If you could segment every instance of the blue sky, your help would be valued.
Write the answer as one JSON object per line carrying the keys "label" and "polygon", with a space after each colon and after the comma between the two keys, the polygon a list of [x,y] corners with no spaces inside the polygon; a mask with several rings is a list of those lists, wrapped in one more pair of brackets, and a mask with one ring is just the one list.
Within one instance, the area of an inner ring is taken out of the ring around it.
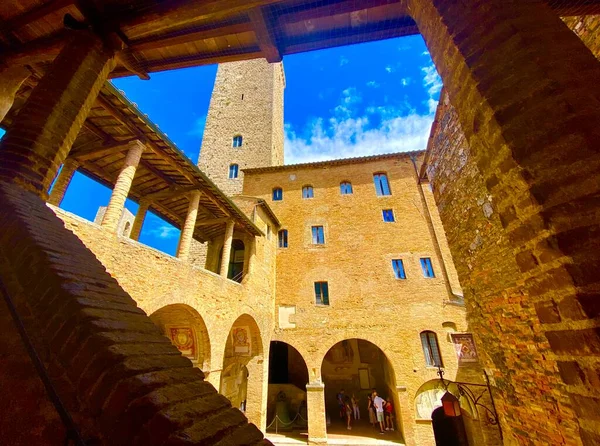
{"label": "blue sky", "polygon": [[[283,57],[286,85],[284,100],[285,144],[285,164],[412,150],[425,149],[426,144],[442,84],[421,37],[412,36]],[[193,162],[197,162],[207,112],[217,67],[209,66],[153,74],[148,82],[133,77],[115,80],[114,84],[141,110],[148,115]],[[93,221],[98,207],[108,203],[110,191],[77,173],[61,207]],[[179,231],[156,217],[150,216],[146,220],[140,241],[171,254],[175,253]],[[135,203],[128,201],[127,206],[134,214],[137,209]]]}

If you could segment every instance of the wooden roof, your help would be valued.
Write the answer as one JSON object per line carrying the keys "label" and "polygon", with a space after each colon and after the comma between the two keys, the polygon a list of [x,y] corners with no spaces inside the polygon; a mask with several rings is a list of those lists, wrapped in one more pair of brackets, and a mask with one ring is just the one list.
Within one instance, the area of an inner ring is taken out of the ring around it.
{"label": "wooden roof", "polygon": [[[68,156],[77,160],[80,164],[79,171],[112,189],[122,167],[130,141],[140,140],[146,147],[136,172],[129,196],[138,202],[144,199],[150,202],[150,210],[180,229],[187,214],[189,190],[201,190],[201,194],[195,238],[203,242],[224,233],[226,220],[234,219],[236,228],[252,235],[263,235],[257,226],[229,199],[157,127],[110,83],[106,81]],[[35,75],[21,88],[13,107],[3,123],[9,125],[37,83]]]}
{"label": "wooden roof", "polygon": [[[312,50],[419,33],[416,25],[404,9],[403,2],[396,0],[165,0],[1,0],[0,5],[0,53],[5,61],[26,64],[46,63],[54,58],[64,43],[65,29],[63,22],[66,14],[92,28],[119,50],[118,57],[119,65],[111,76],[115,77],[136,74],[144,78],[151,72],[208,64],[263,57],[272,62],[281,60],[282,56]],[[600,0],[546,0],[561,16],[600,13]]]}

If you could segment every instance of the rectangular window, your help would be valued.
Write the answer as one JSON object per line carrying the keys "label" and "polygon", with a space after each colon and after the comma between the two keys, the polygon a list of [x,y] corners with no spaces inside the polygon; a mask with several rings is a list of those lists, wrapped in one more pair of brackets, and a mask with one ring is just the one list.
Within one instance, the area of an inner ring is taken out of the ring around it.
{"label": "rectangular window", "polygon": [[324,231],[323,226],[312,226],[312,243],[315,244],[324,244]]}
{"label": "rectangular window", "polygon": [[385,209],[383,210],[382,211],[383,217],[383,221],[386,222],[393,222],[395,221],[394,214],[392,209]]}
{"label": "rectangular window", "polygon": [[236,164],[231,164],[229,168],[229,179],[234,179],[238,177],[238,165]]}
{"label": "rectangular window", "polygon": [[423,272],[424,277],[429,278],[433,278],[435,277],[432,265],[431,259],[429,258],[421,258],[420,260]]}
{"label": "rectangular window", "polygon": [[305,199],[314,197],[313,187],[311,186],[304,186],[302,190],[302,197]]}
{"label": "rectangular window", "polygon": [[281,201],[282,199],[282,189],[280,188],[274,188],[272,193],[272,197],[273,201]]}
{"label": "rectangular window", "polygon": [[329,305],[328,282],[314,282],[315,294],[315,300],[317,305]]}
{"label": "rectangular window", "polygon": [[400,259],[394,259],[393,261],[392,259],[392,264],[394,272],[396,279],[406,279],[405,271],[403,263],[404,262]]}
{"label": "rectangular window", "polygon": [[387,196],[391,195],[391,192],[389,186],[387,175],[384,173],[378,173],[373,175],[375,188],[376,188],[376,192],[377,196]]}
{"label": "rectangular window", "polygon": [[279,231],[278,236],[279,248],[287,248],[288,246],[288,231],[284,229]]}

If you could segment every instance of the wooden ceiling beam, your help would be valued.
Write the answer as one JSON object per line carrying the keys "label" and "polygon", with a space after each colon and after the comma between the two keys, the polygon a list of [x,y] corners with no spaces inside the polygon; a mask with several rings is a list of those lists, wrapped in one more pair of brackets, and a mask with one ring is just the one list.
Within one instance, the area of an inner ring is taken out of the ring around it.
{"label": "wooden ceiling beam", "polygon": [[566,2],[549,2],[551,6],[560,17],[566,17],[584,15],[596,15],[600,14],[600,0],[579,0],[578,2],[570,4]]}
{"label": "wooden ceiling beam", "polygon": [[9,19],[0,25],[0,33],[5,34],[22,27],[53,13],[61,9],[69,6],[73,4],[74,0],[50,0],[26,11],[21,14]]}
{"label": "wooden ceiling beam", "polygon": [[160,178],[168,184],[173,184],[174,182],[173,180],[164,173],[157,169],[153,166],[146,160],[142,158],[140,161],[140,165],[142,166],[153,174],[159,178]]}
{"label": "wooden ceiling beam", "polygon": [[158,3],[155,8],[148,8],[145,13],[140,14],[135,10],[122,12],[115,17],[115,22],[126,29],[127,34],[133,38],[144,36],[175,28],[180,28],[188,24],[197,23],[201,20],[216,20],[242,13],[254,8],[280,2],[282,0],[207,0],[203,1],[191,0],[172,0]]}
{"label": "wooden ceiling beam", "polygon": [[394,5],[405,10],[405,6],[397,0],[348,0],[346,1],[328,4],[311,8],[295,5],[282,12],[277,19],[277,24],[282,24],[295,23],[329,17],[341,14],[345,14],[381,6],[390,5]]}
{"label": "wooden ceiling beam", "polygon": [[270,17],[266,17],[263,8],[256,8],[249,11],[248,15],[254,27],[254,31],[258,41],[261,50],[268,62],[273,63],[280,62],[282,57],[278,47],[273,26],[272,25]]}
{"label": "wooden ceiling beam", "polygon": [[197,220],[196,225],[196,227],[212,225],[217,224],[221,224],[226,223],[232,219],[228,217],[224,217],[222,218],[217,218],[205,220]]}
{"label": "wooden ceiling beam", "polygon": [[21,45],[14,47],[4,48],[0,53],[0,61],[9,66],[14,65],[29,65],[52,60],[58,55],[66,43],[72,31],[64,29],[53,34],[35,39]]}
{"label": "wooden ceiling beam", "polygon": [[[164,71],[183,68],[236,61],[265,57],[259,47],[252,47],[233,54],[212,54],[188,57],[182,57],[153,61],[147,61],[149,72]],[[115,78],[132,75],[129,71],[118,70],[111,73],[110,78]]]}
{"label": "wooden ceiling beam", "polygon": [[105,144],[81,151],[72,151],[69,156],[78,160],[79,161],[86,161],[94,158],[117,153],[121,152],[126,149],[127,149],[130,143],[137,140],[136,138],[123,141],[117,141]]}
{"label": "wooden ceiling beam", "polygon": [[201,28],[191,28],[187,30],[176,32],[155,37],[141,39],[130,42],[130,49],[134,51],[143,51],[163,48],[165,47],[188,43],[211,38],[222,37],[230,35],[253,31],[252,23],[248,22],[234,24],[200,29]]}
{"label": "wooden ceiling beam", "polygon": [[144,196],[144,200],[145,199],[152,201],[175,197],[198,189],[198,187],[194,186],[186,187],[184,188],[176,186],[172,186],[167,189],[157,192],[150,194]]}

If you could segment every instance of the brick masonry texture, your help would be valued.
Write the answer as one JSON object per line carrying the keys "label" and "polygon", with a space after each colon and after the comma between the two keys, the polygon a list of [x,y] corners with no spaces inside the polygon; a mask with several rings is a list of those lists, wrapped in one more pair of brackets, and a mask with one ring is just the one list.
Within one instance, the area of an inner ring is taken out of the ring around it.
{"label": "brick masonry texture", "polygon": [[[219,65],[206,122],[198,165],[222,191],[229,195],[239,194],[242,190],[243,174],[240,169],[283,164],[283,91],[285,83],[282,63],[270,64],[261,59],[256,60],[223,64]],[[238,164],[240,171],[237,179],[229,179],[229,166],[232,162]],[[243,145],[239,147],[232,147],[232,138],[237,135],[243,136]]]}
{"label": "brick masonry texture", "polygon": [[[427,213],[418,188],[415,168],[409,154],[400,155],[339,165],[320,163],[303,167],[283,167],[267,171],[245,172],[244,194],[258,197],[267,201],[288,233],[288,247],[277,249],[276,307],[295,307],[294,328],[283,329],[275,326],[273,340],[284,341],[297,349],[307,364],[310,383],[318,383],[322,378],[321,366],[325,355],[334,344],[345,339],[360,338],[371,342],[382,349],[394,367],[396,385],[406,387],[406,398],[399,399],[397,405],[407,444],[435,445],[430,422],[415,423],[414,399],[423,383],[436,379],[436,369],[426,367],[419,335],[424,329],[438,333],[447,378],[483,382],[482,371],[476,367],[458,367],[455,351],[443,323],[452,322],[458,331],[471,331],[466,323],[464,308],[447,303],[451,298],[446,287],[427,220]],[[391,196],[377,198],[373,181],[375,172],[385,172],[390,180]],[[317,281],[328,281],[330,306],[316,306],[313,283]],[[420,264],[420,257],[431,257],[437,278],[424,279]],[[312,245],[310,228],[314,225],[324,225],[325,245]],[[394,279],[391,259],[403,259],[407,276],[406,280]],[[352,182],[353,195],[340,195],[340,184],[343,180]],[[448,254],[448,270],[452,272],[451,283],[457,292],[461,292],[451,260]],[[393,209],[396,222],[383,222],[381,209]],[[274,187],[283,188],[283,201],[273,201],[271,194]],[[313,186],[314,198],[302,199],[302,188],[307,185]],[[314,392],[309,392],[309,404],[321,404],[322,393],[313,401]],[[436,224],[447,255],[448,251],[438,217]],[[431,198],[428,211],[435,215],[436,211]],[[493,429],[486,444],[495,444]]]}
{"label": "brick masonry texture", "polygon": [[[219,389],[223,384],[220,379],[224,367],[226,344],[231,343],[230,332],[234,325],[245,325],[236,321],[243,316],[254,321],[256,342],[260,342],[260,361],[263,352],[268,350],[272,330],[273,308],[273,295],[272,278],[275,274],[275,239],[267,240],[263,237],[257,240],[250,274],[239,284],[202,268],[196,267],[125,237],[117,237],[105,228],[58,209],[53,208],[64,221],[67,228],[73,231],[98,258],[110,274],[118,280],[119,284],[135,301],[137,305],[162,326],[190,326],[189,321],[181,319],[180,314],[192,313],[199,323],[194,323],[191,328],[200,333],[205,333],[206,342],[197,342],[200,346],[204,345],[201,364],[208,380]],[[265,416],[259,402],[258,408],[248,415],[253,422],[264,426]],[[266,224],[258,213],[257,225],[263,229]],[[258,381],[249,384],[260,388],[267,382]],[[234,238],[240,237],[234,233]],[[260,375],[255,373],[253,378]]]}
{"label": "brick masonry texture", "polygon": [[[576,180],[569,172],[577,172],[578,178],[597,177],[597,154],[592,160],[589,145],[568,142],[587,138],[585,126],[557,127],[555,122],[598,121],[582,109],[579,118],[569,117],[563,106],[579,102],[578,86],[598,85],[598,66],[589,53],[557,20],[548,18],[544,28],[548,34],[552,26],[555,39],[540,51],[548,56],[546,73],[553,73],[554,93],[549,93],[543,86],[547,80],[528,74],[522,60],[520,66],[503,66],[502,70],[517,74],[523,88],[536,85],[540,93],[531,99],[532,109],[515,98],[514,103],[522,112],[518,122],[511,123],[510,98],[497,101],[505,107],[495,117],[504,127],[504,138],[499,137],[484,127],[485,115],[479,101],[462,81],[460,91],[443,91],[428,148],[427,174],[432,183],[435,197],[465,292],[469,324],[486,351],[486,365],[492,373],[507,444],[600,444],[598,415],[599,344],[597,323],[587,319],[598,315],[597,299],[589,297],[598,280],[582,272],[597,265],[597,255],[579,245],[579,253],[573,248],[580,235],[597,253],[596,241],[586,235],[597,219],[597,204],[590,194],[596,194],[597,186]],[[597,56],[600,48],[597,32],[599,17],[572,17],[564,20]],[[583,80],[578,73],[564,73],[561,67],[550,67],[553,62],[548,50],[558,46],[569,59],[559,58],[561,65],[593,68],[584,74],[596,79]],[[543,113],[537,118],[532,134],[525,128],[536,113]],[[507,91],[508,82],[497,80],[496,92]],[[585,109],[591,99],[598,111],[597,101],[586,93]],[[518,142],[517,138],[527,138],[527,147]],[[538,15],[548,15],[540,5]],[[490,142],[485,144],[478,135],[485,136]],[[458,70],[453,79],[465,76]],[[555,119],[549,111],[560,113]],[[513,153],[503,154],[507,147]],[[495,103],[490,95],[487,103]]]}
{"label": "brick masonry texture", "polygon": [[[244,438],[245,444],[258,444],[263,436],[256,427],[247,425],[245,419],[203,379],[203,375],[162,335],[156,326],[107,272],[104,267],[76,236],[72,234],[37,195],[2,182],[0,186],[0,244],[2,280],[23,319],[24,324],[64,403],[81,430],[84,438],[94,438],[101,443],[118,445],[123,444],[217,444],[231,438]],[[3,401],[23,400],[23,393],[29,395],[26,404],[0,405],[0,421],[3,425],[18,417],[18,426],[45,426],[45,429],[29,431],[26,439],[11,436],[14,427],[4,426],[0,431],[3,444],[55,444],[63,431],[23,351],[19,347],[13,325],[3,316],[1,348],[5,349],[0,356],[4,370],[11,370],[3,389]]]}

